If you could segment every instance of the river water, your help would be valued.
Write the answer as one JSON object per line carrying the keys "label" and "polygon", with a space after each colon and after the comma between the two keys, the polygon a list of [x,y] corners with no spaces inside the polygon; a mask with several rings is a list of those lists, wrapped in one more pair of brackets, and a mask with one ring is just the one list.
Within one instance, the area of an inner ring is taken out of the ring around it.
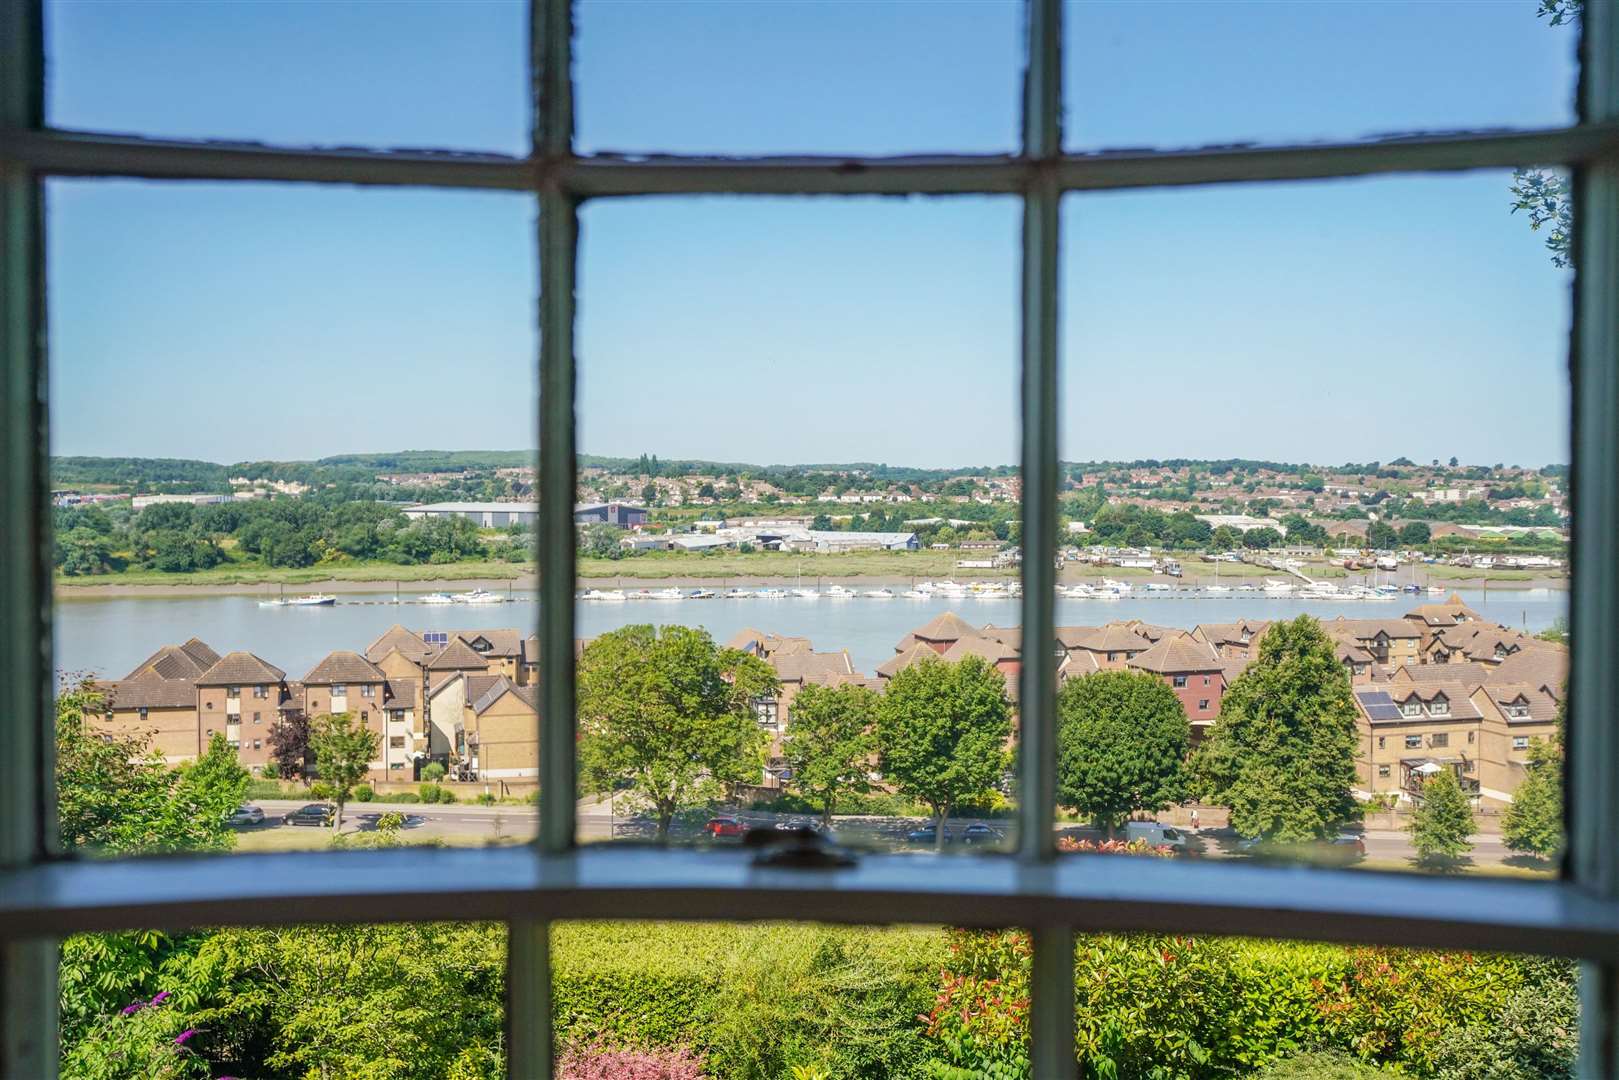
{"label": "river water", "polygon": [[[77,599],[59,601],[55,609],[55,668],[118,679],[163,644],[178,644],[195,635],[222,654],[235,649],[250,650],[298,679],[333,649],[361,651],[395,622],[414,630],[513,627],[529,630],[537,624],[538,608],[532,598],[491,606],[399,604],[391,592],[344,594],[335,606],[322,608],[261,608],[252,596]],[[810,638],[817,650],[848,649],[857,668],[870,675],[906,633],[948,610],[975,624],[1017,625],[1019,601],[1012,599],[822,599],[640,601],[578,604],[577,631],[587,637],[636,622],[701,625],[722,643],[743,628]],[[1418,604],[1441,598],[1406,594],[1392,601],[1338,602],[1277,598],[1254,594],[1179,594],[1163,596],[1140,595],[1115,601],[1058,598],[1059,625],[1093,625],[1130,618],[1188,629],[1201,622],[1291,618],[1304,612],[1322,618],[1394,618]],[[1535,633],[1567,613],[1567,592],[1542,589],[1459,590],[1464,600],[1492,620]]]}

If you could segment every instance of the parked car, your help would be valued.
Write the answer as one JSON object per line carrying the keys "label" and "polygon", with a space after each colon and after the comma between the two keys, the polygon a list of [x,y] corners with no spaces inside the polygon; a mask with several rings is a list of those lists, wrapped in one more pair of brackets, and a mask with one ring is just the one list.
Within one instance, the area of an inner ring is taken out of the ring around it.
{"label": "parked car", "polygon": [[335,805],[323,803],[311,803],[289,813],[283,818],[286,825],[300,825],[329,826],[336,815]]}
{"label": "parked car", "polygon": [[1125,837],[1128,842],[1142,842],[1154,847],[1168,847],[1179,852],[1184,852],[1187,848],[1186,834],[1178,828],[1151,821],[1132,821],[1127,823]]}
{"label": "parked car", "polygon": [[983,823],[973,823],[963,828],[960,839],[963,844],[970,845],[992,845],[1001,843],[1005,838],[1005,832]]}
{"label": "parked car", "polygon": [[[930,825],[914,830],[906,834],[905,838],[908,843],[933,845],[936,841],[935,825]],[[944,833],[943,842],[948,846],[955,839],[947,827]]]}
{"label": "parked car", "polygon": [[703,828],[705,834],[714,839],[730,837],[742,837],[747,831],[747,825],[738,818],[729,816],[712,817]]}
{"label": "parked car", "polygon": [[232,812],[227,818],[226,822],[229,827],[244,827],[262,825],[265,820],[265,814],[260,807],[250,804],[244,804]]}

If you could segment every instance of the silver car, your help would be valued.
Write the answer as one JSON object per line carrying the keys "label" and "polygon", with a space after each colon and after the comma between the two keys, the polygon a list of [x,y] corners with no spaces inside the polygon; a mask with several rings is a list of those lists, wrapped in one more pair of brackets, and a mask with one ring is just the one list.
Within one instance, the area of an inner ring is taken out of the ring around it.
{"label": "silver car", "polygon": [[250,804],[244,804],[231,813],[227,819],[227,825],[234,827],[260,826],[265,820],[265,814],[260,807]]}

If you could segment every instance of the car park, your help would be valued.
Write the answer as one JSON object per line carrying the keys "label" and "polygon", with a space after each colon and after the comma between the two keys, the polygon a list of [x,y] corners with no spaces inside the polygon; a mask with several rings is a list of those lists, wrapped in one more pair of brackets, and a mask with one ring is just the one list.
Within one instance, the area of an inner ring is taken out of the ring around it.
{"label": "car park", "polygon": [[286,825],[329,826],[334,818],[336,811],[334,805],[323,803],[311,803],[289,813],[283,819]]}

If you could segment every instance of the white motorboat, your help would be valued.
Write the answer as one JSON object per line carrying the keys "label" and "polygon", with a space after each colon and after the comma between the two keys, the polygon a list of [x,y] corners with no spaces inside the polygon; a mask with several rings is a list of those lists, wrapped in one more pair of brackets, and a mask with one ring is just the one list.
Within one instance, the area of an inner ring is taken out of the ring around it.
{"label": "white motorboat", "polygon": [[1155,582],[1150,582],[1145,584],[1145,589],[1150,592],[1157,593],[1169,592],[1171,588],[1168,584]]}
{"label": "white motorboat", "polygon": [[904,590],[901,594],[902,597],[910,599],[931,599],[931,592],[925,592],[915,588]]}
{"label": "white motorboat", "polygon": [[876,599],[891,599],[895,597],[895,593],[887,588],[877,588],[879,589],[868,590],[864,593],[864,597]]}
{"label": "white motorboat", "polygon": [[937,584],[933,589],[936,594],[952,598],[959,598],[967,596],[970,590],[968,586],[951,581],[946,581]]}
{"label": "white motorboat", "polygon": [[754,596],[763,599],[781,599],[788,598],[789,594],[787,590],[780,588],[769,587],[758,589]]}
{"label": "white motorboat", "polygon": [[615,590],[592,590],[597,594],[591,598],[587,593],[587,598],[593,599],[600,602],[605,602],[618,603],[625,602],[627,598],[623,590],[613,589]]}
{"label": "white motorboat", "polygon": [[1205,587],[1207,592],[1218,594],[1225,594],[1231,592],[1231,587],[1217,584]]}
{"label": "white motorboat", "polygon": [[812,588],[807,588],[799,587],[791,590],[792,595],[799,598],[810,599],[819,599],[822,595],[819,590]]}
{"label": "white motorboat", "polygon": [[1244,584],[1236,587],[1236,592],[1253,593],[1259,591],[1257,587],[1251,584]]}
{"label": "white motorboat", "polygon": [[313,594],[284,601],[284,606],[306,607],[329,606],[335,604],[336,600],[335,596],[326,594]]}
{"label": "white motorboat", "polygon": [[830,598],[839,599],[846,599],[856,597],[858,594],[856,590],[851,589],[838,585],[832,585],[826,591],[825,595]]}
{"label": "white motorboat", "polygon": [[713,590],[702,588],[697,588],[688,593],[686,599],[709,599],[713,598],[717,595]]}
{"label": "white motorboat", "polygon": [[1428,595],[1435,596],[1441,596],[1445,595],[1445,591],[1442,587],[1434,586],[1428,586],[1426,591]]}
{"label": "white motorboat", "polygon": [[1004,586],[996,584],[997,585],[988,585],[974,589],[972,594],[976,599],[985,600],[1006,599],[1011,595]]}
{"label": "white motorboat", "polygon": [[288,602],[283,599],[273,599],[269,600],[263,600],[258,602],[258,606],[272,608],[286,606]]}
{"label": "white motorboat", "polygon": [[478,588],[454,595],[454,601],[470,604],[496,604],[505,602],[504,596]]}
{"label": "white motorboat", "polygon": [[628,591],[626,594],[626,599],[640,601],[653,599],[654,595],[653,591],[645,588]]}
{"label": "white motorboat", "polygon": [[685,599],[686,595],[681,589],[672,587],[668,587],[652,591],[650,594],[650,599],[665,601],[676,601]]}
{"label": "white motorboat", "polygon": [[1128,583],[1108,578],[1104,578],[1102,584],[1104,589],[1114,592],[1120,595],[1128,594],[1133,590],[1133,586]]}
{"label": "white motorboat", "polygon": [[445,592],[436,592],[418,597],[418,602],[425,604],[441,605],[455,603],[455,598]]}
{"label": "white motorboat", "polygon": [[1293,591],[1293,585],[1288,582],[1276,579],[1266,579],[1263,590],[1266,594],[1281,595],[1290,595]]}
{"label": "white motorboat", "polygon": [[754,590],[739,588],[730,588],[724,594],[724,598],[732,600],[745,599],[755,598],[759,594]]}

